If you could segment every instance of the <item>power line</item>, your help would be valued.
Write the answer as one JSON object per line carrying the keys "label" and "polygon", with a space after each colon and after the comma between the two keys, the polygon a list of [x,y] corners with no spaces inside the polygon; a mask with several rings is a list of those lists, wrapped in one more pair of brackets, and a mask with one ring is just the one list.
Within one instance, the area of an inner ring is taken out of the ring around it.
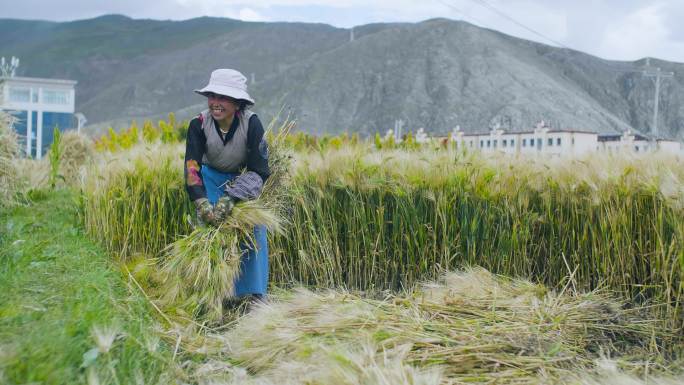
{"label": "power line", "polygon": [[475,18],[468,14],[464,11],[454,6],[454,5],[442,0],[436,0],[440,3],[449,8],[450,8],[463,17],[465,18],[463,19],[468,19],[482,26],[486,25],[487,24]]}
{"label": "power line", "polygon": [[659,67],[654,67],[650,66],[650,61],[651,60],[647,59],[646,67],[644,71],[643,70],[643,75],[649,77],[655,77],[655,89],[654,100],[653,123],[652,132],[653,140],[657,140],[658,130],[659,97],[661,78],[666,78],[675,76],[673,72],[666,72],[662,71]]}
{"label": "power line", "polygon": [[[566,45],[526,25],[493,5],[485,0],[470,0],[470,1],[491,11],[522,28],[551,43],[561,48],[564,48],[572,51],[581,52]],[[632,72],[642,72],[644,69],[627,63],[606,63],[606,59],[598,58],[597,64],[617,72],[623,72],[627,73]],[[452,4],[442,0],[437,0],[442,4],[454,10],[458,13],[469,18],[469,19],[476,20],[480,25],[484,26],[487,24],[477,20]]]}
{"label": "power line", "polygon": [[514,18],[503,11],[500,10],[491,4],[484,0],[471,0],[471,1],[484,7],[524,29],[560,47],[568,49],[572,49],[564,44],[541,33],[535,30],[520,22]]}

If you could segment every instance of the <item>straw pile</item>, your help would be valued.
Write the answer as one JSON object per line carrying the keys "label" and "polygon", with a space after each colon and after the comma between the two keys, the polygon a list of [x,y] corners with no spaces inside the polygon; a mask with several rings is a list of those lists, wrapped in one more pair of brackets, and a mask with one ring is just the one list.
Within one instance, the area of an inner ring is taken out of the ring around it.
{"label": "straw pile", "polygon": [[[85,187],[87,174],[95,155],[94,145],[91,139],[72,130],[59,134],[59,139],[55,141],[46,155],[42,159],[21,158],[17,163],[21,169],[29,190],[37,190],[49,188],[54,182],[55,186],[81,188]],[[58,151],[52,151],[55,143],[59,146]]]}
{"label": "straw pile", "polygon": [[[477,383],[518,384],[541,383],[569,383],[576,373],[591,371],[600,355],[618,357],[635,354],[656,368],[658,344],[673,336],[666,332],[654,330],[655,323],[644,316],[643,309],[625,309],[619,301],[602,292],[583,294],[554,293],[529,282],[495,276],[482,269],[472,269],[465,272],[446,274],[440,283],[426,284],[412,293],[376,300],[349,293],[332,291],[316,293],[303,289],[281,296],[270,304],[262,305],[236,322],[235,328],[215,338],[220,352],[257,376],[238,381],[239,371],[229,370],[230,379],[243,383],[316,384],[377,384],[414,383],[433,384]],[[634,369],[626,360],[620,363],[625,369]]]}
{"label": "straw pile", "polygon": [[20,191],[21,181],[19,177],[19,170],[16,163],[19,152],[18,140],[16,132],[12,128],[12,116],[0,111],[0,208],[10,206],[17,202],[16,197],[17,192]]}
{"label": "straw pile", "polygon": [[69,186],[83,186],[87,168],[94,157],[95,152],[92,140],[89,138],[74,131],[67,131],[61,136],[60,147],[61,158],[60,159],[60,174],[64,179],[65,184]]}

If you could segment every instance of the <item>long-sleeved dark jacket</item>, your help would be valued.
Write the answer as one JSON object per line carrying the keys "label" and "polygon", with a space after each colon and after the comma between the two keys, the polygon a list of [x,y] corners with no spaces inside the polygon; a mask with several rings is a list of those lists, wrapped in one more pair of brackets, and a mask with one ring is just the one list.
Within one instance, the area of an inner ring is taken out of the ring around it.
{"label": "long-sleeved dark jacket", "polygon": [[[210,115],[201,114],[189,123],[184,166],[184,170],[186,189],[192,202],[202,198],[207,198],[206,189],[203,183],[200,165],[204,162],[207,166],[215,168],[215,166],[207,162],[207,145],[226,147],[230,143],[234,145],[244,145],[240,143],[231,143],[232,140],[245,140],[246,156],[240,167],[241,170],[218,170],[222,171],[244,171],[230,184],[225,189],[226,194],[237,200],[255,199],[260,193],[263,184],[270,175],[270,171],[268,163],[268,146],[264,137],[264,129],[256,114],[252,114],[249,118],[246,140],[242,138],[234,138],[241,120],[236,115],[228,132],[224,138],[215,121],[213,127],[217,132],[222,141],[212,141],[208,143],[203,126],[204,119],[213,119]],[[213,150],[222,151],[221,147]]]}

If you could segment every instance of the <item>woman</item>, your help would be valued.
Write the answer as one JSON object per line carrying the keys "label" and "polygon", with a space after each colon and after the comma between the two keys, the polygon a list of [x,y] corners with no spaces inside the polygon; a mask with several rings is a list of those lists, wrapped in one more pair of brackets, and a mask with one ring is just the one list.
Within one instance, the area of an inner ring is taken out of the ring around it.
{"label": "woman", "polygon": [[[256,198],[261,192],[264,183],[270,174],[268,162],[268,147],[264,137],[264,129],[256,114],[248,110],[255,102],[247,92],[246,78],[238,71],[230,69],[217,69],[211,73],[209,84],[196,92],[208,98],[208,108],[189,123],[185,159],[185,173],[186,189],[197,210],[200,221],[210,225],[217,225],[229,215],[235,203]],[[256,248],[252,247],[246,251],[241,260],[241,274],[235,283],[235,297],[251,296],[261,300],[266,293],[268,281],[268,253],[266,228],[258,225],[255,231]]]}

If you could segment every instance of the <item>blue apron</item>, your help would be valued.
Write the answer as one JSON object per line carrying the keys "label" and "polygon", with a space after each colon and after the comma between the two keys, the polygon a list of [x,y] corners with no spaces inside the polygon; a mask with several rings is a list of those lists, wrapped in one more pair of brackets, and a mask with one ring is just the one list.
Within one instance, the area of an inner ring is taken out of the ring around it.
{"label": "blue apron", "polygon": [[[268,282],[268,257],[267,234],[266,228],[262,225],[257,225],[254,230],[254,238],[256,242],[256,249],[245,246],[243,254],[240,263],[240,274],[235,282],[235,296],[238,297],[253,294],[266,295]],[[202,177],[206,190],[208,199],[213,206],[224,193],[223,186],[231,181],[240,174],[236,173],[226,173],[218,171],[206,165],[201,165],[201,172]]]}

